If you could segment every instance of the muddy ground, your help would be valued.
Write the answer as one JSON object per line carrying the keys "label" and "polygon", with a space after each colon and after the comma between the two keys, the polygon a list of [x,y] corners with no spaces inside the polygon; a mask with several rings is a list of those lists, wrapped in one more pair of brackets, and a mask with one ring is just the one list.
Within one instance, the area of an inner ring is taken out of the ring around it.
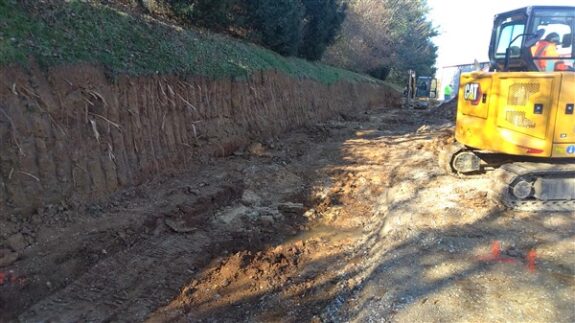
{"label": "muddy ground", "polygon": [[48,206],[30,218],[12,218],[0,226],[9,243],[0,250],[0,321],[34,321],[75,322],[89,321],[210,322],[222,321],[279,322],[399,321],[404,322],[571,322],[575,321],[575,214],[566,213],[528,213],[505,210],[488,198],[489,176],[458,178],[443,174],[436,162],[438,149],[452,140],[450,114],[439,111],[407,111],[386,107],[350,114],[257,143],[226,158],[214,158],[192,166],[188,172],[161,178],[118,193],[103,201],[81,207],[62,204]]}

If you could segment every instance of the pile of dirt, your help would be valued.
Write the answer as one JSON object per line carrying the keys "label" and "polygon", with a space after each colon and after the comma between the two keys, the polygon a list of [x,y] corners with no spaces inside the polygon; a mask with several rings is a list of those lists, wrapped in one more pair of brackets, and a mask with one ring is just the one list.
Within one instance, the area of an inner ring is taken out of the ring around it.
{"label": "pile of dirt", "polygon": [[[256,299],[264,294],[280,290],[288,281],[298,276],[300,262],[311,250],[300,241],[290,246],[279,246],[269,250],[257,252],[243,251],[223,259],[216,259],[213,266],[186,285],[178,298],[149,318],[150,320],[167,321],[188,318],[194,320],[208,317],[220,308],[232,306],[237,303],[252,299]],[[221,313],[225,315],[230,313]]]}
{"label": "pile of dirt", "polygon": [[458,98],[457,96],[447,101],[445,101],[429,110],[428,114],[438,118],[442,118],[450,121],[455,122],[456,117],[457,113],[457,104]]}

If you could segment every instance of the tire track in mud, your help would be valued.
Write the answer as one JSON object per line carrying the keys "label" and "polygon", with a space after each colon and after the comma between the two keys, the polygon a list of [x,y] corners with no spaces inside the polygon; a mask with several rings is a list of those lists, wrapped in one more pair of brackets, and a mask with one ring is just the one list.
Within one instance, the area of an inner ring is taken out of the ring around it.
{"label": "tire track in mud", "polygon": [[[204,261],[209,244],[209,238],[202,232],[190,234],[165,234],[145,240],[98,263],[71,284],[33,306],[20,316],[19,320],[26,322],[51,321],[67,322],[116,320],[123,321],[142,321],[148,313],[162,303],[172,298],[179,288]],[[220,239],[220,243],[226,243]]]}
{"label": "tire track in mud", "polygon": [[[244,190],[243,183],[232,180],[226,175],[224,183],[218,183],[215,177],[211,185],[201,181],[198,182],[204,189],[203,193],[196,192],[188,185],[177,189],[163,188],[167,195],[174,201],[181,201],[181,189],[192,196],[184,196],[185,202],[169,206],[169,211],[155,218],[155,224],[151,223],[149,232],[141,232],[138,239],[128,246],[85,269],[83,273],[61,289],[41,299],[18,316],[18,320],[25,322],[49,321],[68,322],[86,321],[99,322],[112,320],[117,321],[143,321],[154,309],[175,297],[186,282],[211,261],[229,253],[239,250],[259,250],[265,245],[282,238],[285,232],[294,230],[291,225],[297,226],[301,221],[294,221],[285,225],[281,222],[275,223],[276,230],[259,226],[249,227],[254,222],[244,221],[237,223],[235,228],[230,228],[221,214],[221,210],[231,209],[250,210],[238,203]],[[84,255],[72,252],[72,260],[80,258]],[[132,225],[142,224],[140,220]],[[39,295],[26,295],[31,298]],[[147,222],[154,222],[154,217]],[[108,253],[103,248],[102,253]],[[52,270],[58,270],[57,266]]]}

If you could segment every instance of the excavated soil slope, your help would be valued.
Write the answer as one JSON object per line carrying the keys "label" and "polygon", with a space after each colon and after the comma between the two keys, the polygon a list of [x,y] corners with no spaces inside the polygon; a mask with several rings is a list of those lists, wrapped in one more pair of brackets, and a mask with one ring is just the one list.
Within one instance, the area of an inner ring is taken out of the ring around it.
{"label": "excavated soil slope", "polygon": [[107,322],[378,322],[574,322],[575,214],[555,212],[530,213],[505,210],[487,198],[490,183],[488,174],[460,178],[444,174],[437,163],[437,152],[452,139],[452,124],[438,111],[411,111],[382,107],[341,114],[326,122],[317,122],[262,142],[256,142],[225,157],[213,157],[174,176],[163,176],[120,191],[86,209],[53,207],[29,218],[12,217],[1,228],[17,232],[8,240],[11,247],[20,248],[16,258],[0,257],[0,321]]}
{"label": "excavated soil slope", "polygon": [[166,174],[185,169],[212,156],[227,156],[253,140],[271,138],[287,130],[313,123],[353,109],[389,103],[397,99],[397,94],[382,86],[373,84],[340,82],[329,86],[307,79],[296,79],[272,71],[257,73],[247,80],[220,79],[216,80],[194,77],[162,76],[144,76],[140,77],[120,76],[110,80],[101,69],[87,64],[54,68],[46,72],[34,67],[26,71],[19,68],[5,68],[0,71],[0,144],[2,148],[0,159],[0,221],[12,216],[40,213],[45,206],[65,208],[106,196],[119,188],[137,185],[157,174]]}

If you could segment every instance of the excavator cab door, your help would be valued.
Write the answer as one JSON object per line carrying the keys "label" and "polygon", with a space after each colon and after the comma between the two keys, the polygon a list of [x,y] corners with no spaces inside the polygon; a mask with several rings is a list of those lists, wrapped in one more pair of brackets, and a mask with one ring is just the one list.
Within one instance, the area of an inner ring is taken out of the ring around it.
{"label": "excavator cab door", "polygon": [[431,95],[433,92],[436,96],[436,81],[435,84],[435,91],[432,87],[433,81],[434,79],[428,76],[421,76],[417,77],[417,84],[416,97],[421,98],[433,98]]}
{"label": "excavator cab door", "polygon": [[434,99],[438,98],[437,97],[437,90],[438,86],[437,83],[437,79],[433,78],[432,80],[431,78],[430,87],[429,98]]}

